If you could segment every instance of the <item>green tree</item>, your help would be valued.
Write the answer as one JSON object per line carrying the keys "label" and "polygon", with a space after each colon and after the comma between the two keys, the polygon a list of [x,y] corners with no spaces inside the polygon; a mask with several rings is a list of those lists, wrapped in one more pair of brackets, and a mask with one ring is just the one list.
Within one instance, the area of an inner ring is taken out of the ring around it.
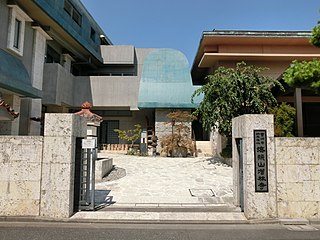
{"label": "green tree", "polygon": [[277,105],[277,102],[271,91],[273,87],[278,86],[282,91],[283,88],[279,81],[267,76],[262,75],[262,72],[267,69],[249,65],[243,62],[237,64],[235,68],[231,68],[219,67],[213,74],[206,77],[207,83],[193,93],[192,100],[200,94],[204,94],[204,98],[194,113],[200,120],[204,128],[208,130],[212,128],[217,129],[222,134],[228,137],[230,137],[232,133],[232,118],[245,114],[255,114],[266,113],[268,108]]}
{"label": "green tree", "polygon": [[164,136],[161,140],[161,147],[164,152],[166,152],[167,156],[175,157],[180,155],[186,157],[188,153],[193,155],[195,148],[193,140],[192,142],[190,125],[192,121],[196,119],[193,115],[186,111],[173,111],[166,115],[170,120],[166,123],[171,125],[171,133]]}
{"label": "green tree", "polygon": [[269,109],[268,112],[269,113],[274,115],[274,132],[275,136],[280,137],[291,137],[295,136],[293,135],[295,120],[296,111],[295,108],[284,102],[283,101],[280,105]]}
{"label": "green tree", "polygon": [[318,21],[318,25],[313,28],[312,31],[310,41],[311,44],[317,47],[320,47],[320,21]]}
{"label": "green tree", "polygon": [[284,73],[283,78],[286,83],[291,87],[306,87],[312,89],[316,92],[319,92],[320,88],[320,61],[315,59],[316,60],[308,61],[304,61],[300,62],[296,60],[294,60],[286,70]]}
{"label": "green tree", "polygon": [[141,130],[141,125],[137,124],[133,126],[136,128],[127,130],[114,129],[114,131],[118,133],[119,138],[126,141],[131,142],[131,148],[133,148],[133,145],[136,140],[140,138],[142,129]]}
{"label": "green tree", "polygon": [[[289,67],[284,73],[283,78],[288,85],[292,87],[306,87],[311,89],[318,93],[320,90],[320,60],[315,59],[311,61],[304,61],[300,62],[296,60],[293,61]],[[314,27],[311,33],[310,43],[316,47],[320,47],[320,20],[317,26]]]}

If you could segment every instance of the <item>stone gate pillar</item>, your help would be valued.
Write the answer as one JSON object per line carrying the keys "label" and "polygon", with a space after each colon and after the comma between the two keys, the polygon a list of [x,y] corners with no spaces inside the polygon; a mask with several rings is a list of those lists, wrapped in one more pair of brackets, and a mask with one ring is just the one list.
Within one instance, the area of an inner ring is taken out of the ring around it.
{"label": "stone gate pillar", "polygon": [[87,128],[86,125],[86,121],[83,117],[72,114],[59,114],[46,114],[45,117],[43,156],[41,190],[40,216],[52,218],[67,218],[71,216],[73,212],[74,202],[75,160],[76,150],[76,139],[79,137],[85,137]]}
{"label": "stone gate pillar", "polygon": [[233,152],[234,202],[236,206],[240,206],[245,215],[248,219],[264,219],[276,217],[276,192],[275,169],[274,144],[274,130],[273,115],[261,114],[253,114],[251,115],[245,115],[237,117],[232,120],[232,140]]}

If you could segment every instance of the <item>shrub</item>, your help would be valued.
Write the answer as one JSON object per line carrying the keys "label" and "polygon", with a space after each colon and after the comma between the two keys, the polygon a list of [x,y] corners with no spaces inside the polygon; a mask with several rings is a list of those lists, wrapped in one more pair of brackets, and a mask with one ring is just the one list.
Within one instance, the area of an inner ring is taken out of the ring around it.
{"label": "shrub", "polygon": [[185,156],[189,154],[193,155],[195,150],[194,143],[191,138],[191,131],[190,127],[185,123],[188,123],[195,119],[191,114],[185,111],[176,111],[168,114],[167,116],[170,120],[166,123],[171,125],[172,130],[171,134],[166,135],[162,138],[160,143],[161,145],[162,151],[166,152],[167,156]]}
{"label": "shrub", "polygon": [[131,150],[133,147],[134,142],[140,138],[142,129],[141,130],[141,125],[137,124],[133,126],[136,128],[132,129],[126,130],[115,129],[114,131],[118,133],[119,138],[126,141],[131,142]]}
{"label": "shrub", "polygon": [[268,112],[272,114],[274,114],[274,128],[275,136],[280,137],[290,137],[294,136],[293,133],[295,122],[295,116],[296,112],[295,108],[283,102],[282,104],[276,107],[272,108],[270,108]]}

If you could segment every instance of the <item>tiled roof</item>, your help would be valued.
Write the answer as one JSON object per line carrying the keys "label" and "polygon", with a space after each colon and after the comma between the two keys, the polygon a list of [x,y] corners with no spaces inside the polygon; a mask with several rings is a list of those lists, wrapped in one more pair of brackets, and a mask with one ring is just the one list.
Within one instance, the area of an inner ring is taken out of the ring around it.
{"label": "tiled roof", "polygon": [[17,118],[19,115],[19,113],[14,111],[10,106],[10,105],[7,104],[4,100],[0,99],[0,107],[6,109],[9,114],[14,118]]}
{"label": "tiled roof", "polygon": [[74,113],[77,115],[79,115],[83,117],[89,122],[97,123],[101,123],[103,121],[101,116],[98,115],[91,112],[90,109],[93,106],[87,101],[83,103],[81,107],[81,111]]}

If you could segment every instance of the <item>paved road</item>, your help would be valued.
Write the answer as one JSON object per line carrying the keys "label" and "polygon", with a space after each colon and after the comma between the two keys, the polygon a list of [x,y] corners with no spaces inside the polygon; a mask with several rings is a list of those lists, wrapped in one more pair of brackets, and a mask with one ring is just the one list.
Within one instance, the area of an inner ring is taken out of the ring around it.
{"label": "paved road", "polygon": [[[215,225],[195,224],[191,225],[169,224],[109,224],[69,223],[49,223],[37,222],[21,223],[0,222],[0,240],[83,240],[93,239],[96,240],[149,240],[189,240],[193,239],[198,240],[206,239],[233,240],[237,240],[241,239],[252,240],[277,239],[281,240],[288,239],[292,240],[303,239],[305,240],[314,239],[320,240],[320,231],[293,231],[289,230],[284,227],[277,224],[259,225],[250,225],[246,224],[238,225]],[[314,227],[320,229],[320,225]]]}

